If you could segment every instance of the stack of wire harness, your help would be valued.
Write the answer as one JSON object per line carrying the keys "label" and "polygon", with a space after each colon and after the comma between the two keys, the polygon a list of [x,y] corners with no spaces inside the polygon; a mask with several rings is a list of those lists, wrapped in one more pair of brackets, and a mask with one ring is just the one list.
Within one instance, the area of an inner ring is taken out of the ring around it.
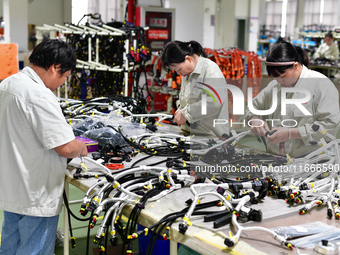
{"label": "stack of wire harness", "polygon": [[[319,132],[325,137],[319,141],[312,141],[313,144],[319,144],[320,148],[302,157],[297,158],[277,156],[261,153],[255,154],[243,152],[236,146],[243,137],[250,135],[250,131],[239,133],[232,131],[230,135],[215,139],[196,139],[192,136],[187,136],[149,131],[145,133],[145,119],[160,119],[170,116],[154,116],[143,113],[133,113],[134,109],[119,101],[103,102],[98,101],[92,100],[89,104],[99,104],[99,114],[89,111],[86,118],[99,118],[103,122],[110,115],[120,118],[122,122],[116,121],[106,126],[119,134],[132,151],[145,154],[149,157],[161,157],[166,159],[156,163],[164,163],[167,167],[159,167],[155,165],[142,165],[136,161],[130,168],[117,170],[113,172],[102,164],[96,162],[99,168],[103,170],[102,179],[94,184],[85,195],[81,209],[81,215],[91,212],[90,229],[94,227],[101,213],[105,214],[95,240],[101,252],[105,250],[107,234],[102,234],[110,230],[112,246],[117,244],[117,233],[121,236],[127,251],[131,251],[133,242],[139,235],[154,231],[147,250],[151,252],[156,238],[159,234],[168,240],[170,229],[174,222],[179,223],[178,232],[184,235],[192,223],[189,219],[194,215],[204,215],[204,221],[213,221],[216,228],[229,224],[233,225],[236,230],[234,234],[230,231],[224,242],[227,247],[234,247],[238,242],[243,232],[255,230],[270,233],[280,244],[292,250],[293,244],[283,236],[270,229],[262,227],[244,227],[241,222],[245,220],[262,221],[262,212],[249,207],[268,195],[286,200],[290,205],[305,204],[297,213],[303,214],[315,207],[326,205],[328,217],[340,218],[339,200],[340,186],[338,172],[340,163],[339,140],[329,134],[320,126],[313,126],[314,132]],[[147,203],[162,199],[172,192],[183,188],[190,189],[191,195],[180,211],[166,215],[158,222],[140,231],[136,231],[136,223]],[[203,164],[212,166],[217,163],[221,168],[228,169],[224,172],[199,172]],[[129,220],[125,223],[120,220],[123,208],[126,204],[132,207]],[[136,123],[144,128],[140,133],[130,132],[128,127],[121,123]],[[255,173],[242,174],[241,167],[250,167],[256,169]],[[205,196],[213,196],[217,200],[204,202]],[[111,114],[101,112],[100,107],[110,108]],[[223,210],[216,214],[215,206],[224,206]],[[82,102],[72,102],[70,106],[78,104]],[[89,171],[80,167],[80,171]],[[209,208],[213,211],[202,210]],[[84,161],[93,161],[92,158]]]}

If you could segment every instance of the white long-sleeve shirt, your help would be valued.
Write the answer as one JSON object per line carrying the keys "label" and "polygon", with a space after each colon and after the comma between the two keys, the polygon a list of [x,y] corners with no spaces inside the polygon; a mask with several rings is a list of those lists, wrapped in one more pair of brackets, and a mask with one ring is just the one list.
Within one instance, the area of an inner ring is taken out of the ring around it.
{"label": "white long-sleeve shirt", "polygon": [[338,60],[339,56],[339,51],[338,46],[334,43],[332,43],[329,47],[326,43],[322,43],[318,48],[316,52],[314,53],[313,58],[325,58],[329,60]]}
{"label": "white long-sleeve shirt", "polygon": [[[339,92],[329,78],[318,72],[309,69],[304,66],[302,72],[294,88],[301,88],[307,90],[311,93],[312,97],[307,103],[302,105],[311,113],[311,116],[304,115],[295,105],[287,105],[287,115],[283,116],[281,112],[281,85],[275,80],[271,81],[252,101],[255,109],[262,110],[266,110],[271,108],[273,101],[273,88],[277,88],[277,94],[278,102],[276,110],[271,115],[259,116],[262,120],[269,119],[279,119],[280,121],[275,121],[272,126],[272,121],[268,121],[269,128],[277,127],[281,127],[281,121],[291,119],[296,120],[299,133],[302,139],[291,139],[285,142],[285,152],[294,157],[303,155],[319,148],[319,146],[310,144],[311,141],[318,141],[325,137],[318,132],[314,132],[312,128],[313,123],[321,126],[334,136],[336,136],[339,126],[340,121],[339,100]],[[267,148],[268,152],[279,154],[279,143],[275,144],[267,142]],[[297,98],[301,97],[301,93],[288,93],[285,98]],[[254,114],[247,109],[246,119],[250,119]],[[289,123],[285,121],[284,125],[292,125],[295,123]]]}
{"label": "white long-sleeve shirt", "polygon": [[[197,127],[193,129],[193,125],[182,125],[182,129],[183,129],[192,133],[213,133],[217,136],[221,136],[223,134],[228,134],[228,124],[219,124],[214,126],[214,119],[227,119],[228,115],[228,103],[226,81],[220,69],[216,63],[207,58],[201,57],[200,56],[193,72],[188,76],[183,77],[179,97],[177,104],[182,110],[183,116],[187,119],[190,124],[196,123]],[[202,114],[202,108],[205,108],[202,102],[202,95],[205,94],[207,106],[206,107],[206,114]]]}

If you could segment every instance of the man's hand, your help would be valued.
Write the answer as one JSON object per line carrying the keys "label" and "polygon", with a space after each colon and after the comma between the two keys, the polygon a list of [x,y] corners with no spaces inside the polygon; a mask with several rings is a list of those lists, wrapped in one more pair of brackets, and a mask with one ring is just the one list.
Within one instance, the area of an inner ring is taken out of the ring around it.
{"label": "man's hand", "polygon": [[187,120],[185,118],[182,113],[182,109],[178,108],[176,112],[175,113],[174,117],[173,122],[177,123],[181,125],[185,124]]}
{"label": "man's hand", "polygon": [[248,122],[251,124],[251,129],[252,133],[256,136],[265,136],[266,132],[269,131],[270,131],[268,124],[264,121],[262,120],[257,116],[253,116],[250,120],[252,121]]}

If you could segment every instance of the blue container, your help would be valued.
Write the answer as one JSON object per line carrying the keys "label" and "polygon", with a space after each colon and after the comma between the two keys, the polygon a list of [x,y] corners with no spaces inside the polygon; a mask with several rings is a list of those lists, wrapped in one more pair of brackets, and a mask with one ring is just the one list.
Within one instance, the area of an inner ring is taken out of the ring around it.
{"label": "blue container", "polygon": [[[165,240],[164,241],[163,236],[158,235],[157,240],[155,243],[152,253],[152,255],[170,255],[170,240]],[[153,231],[149,231],[148,235],[146,237],[143,233],[142,235],[138,237],[139,251],[139,255],[144,255],[146,254],[149,242],[152,232]],[[140,225],[138,223],[137,226],[138,231],[143,230],[146,228]],[[179,243],[178,246],[179,248]]]}

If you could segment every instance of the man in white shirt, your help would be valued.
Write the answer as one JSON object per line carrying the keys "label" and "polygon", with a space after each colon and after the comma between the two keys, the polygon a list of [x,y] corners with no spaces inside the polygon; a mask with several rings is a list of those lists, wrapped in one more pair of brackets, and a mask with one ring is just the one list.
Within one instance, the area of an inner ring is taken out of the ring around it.
{"label": "man in white shirt", "polygon": [[76,63],[75,55],[71,47],[65,42],[58,40],[47,40],[36,46],[29,58],[30,66],[25,68],[20,72],[5,79],[0,85],[0,209],[4,210],[4,220],[2,228],[0,254],[53,254],[58,218],[62,208],[62,196],[64,185],[64,177],[67,162],[66,158],[71,158],[88,155],[85,143],[75,139],[72,129],[66,122],[56,97],[52,91],[62,85],[75,67]]}

